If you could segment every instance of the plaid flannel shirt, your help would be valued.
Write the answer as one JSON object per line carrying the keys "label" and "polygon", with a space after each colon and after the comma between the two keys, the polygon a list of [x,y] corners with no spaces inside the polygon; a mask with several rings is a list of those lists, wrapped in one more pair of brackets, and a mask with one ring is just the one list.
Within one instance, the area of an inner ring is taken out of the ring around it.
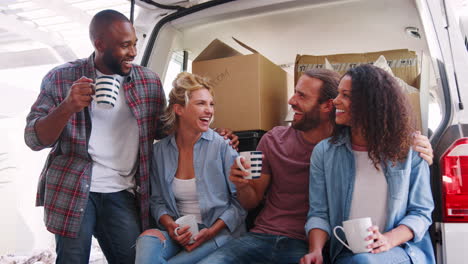
{"label": "plaid flannel shirt", "polygon": [[[62,236],[73,237],[77,236],[88,200],[91,182],[92,161],[88,151],[88,146],[91,129],[90,111],[88,107],[72,115],[56,142],[48,146],[42,144],[39,140],[35,130],[35,124],[39,119],[48,115],[65,99],[73,82],[84,76],[95,80],[94,54],[87,59],[82,59],[59,66],[50,71],[44,78],[41,85],[41,91],[28,116],[25,131],[25,142],[32,150],[40,150],[48,147],[52,148],[40,176],[36,200],[36,206],[44,206],[44,219],[47,229],[51,232]],[[164,92],[159,77],[147,68],[134,65],[130,75],[125,77],[123,85],[126,101],[137,121],[139,129],[139,148],[138,157],[139,167],[135,176],[137,188],[136,193],[138,199],[143,231],[149,224],[149,181],[150,165],[152,157],[152,146],[154,139],[158,136],[159,118],[166,104]]]}

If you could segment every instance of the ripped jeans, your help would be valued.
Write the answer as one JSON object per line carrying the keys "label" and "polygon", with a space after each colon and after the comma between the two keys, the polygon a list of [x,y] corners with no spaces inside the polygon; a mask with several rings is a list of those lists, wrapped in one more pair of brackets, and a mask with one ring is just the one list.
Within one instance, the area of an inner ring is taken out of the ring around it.
{"label": "ripped jeans", "polygon": [[[167,232],[159,230],[167,240],[163,241],[156,237],[147,235],[141,236],[137,239],[136,248],[136,257],[135,264],[153,264],[160,263],[164,264],[168,263],[173,264],[185,264],[196,263],[208,255],[215,251],[218,247],[213,239],[207,241],[191,252],[188,252],[174,240],[172,240]],[[198,226],[200,229],[204,228],[203,224]]]}

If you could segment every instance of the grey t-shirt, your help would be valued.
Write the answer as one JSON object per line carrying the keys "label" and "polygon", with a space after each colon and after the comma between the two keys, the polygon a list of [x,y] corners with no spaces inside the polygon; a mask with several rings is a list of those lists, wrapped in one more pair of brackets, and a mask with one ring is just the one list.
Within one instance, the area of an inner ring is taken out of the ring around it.
{"label": "grey t-shirt", "polygon": [[281,126],[274,128],[263,136],[257,148],[264,153],[262,173],[271,175],[271,180],[269,188],[266,193],[266,197],[265,206],[256,219],[254,228],[250,230],[254,232],[278,235],[282,235],[301,240],[306,240],[304,228],[306,221],[309,204],[308,197],[310,157],[315,144],[307,142],[299,131],[291,127]]}

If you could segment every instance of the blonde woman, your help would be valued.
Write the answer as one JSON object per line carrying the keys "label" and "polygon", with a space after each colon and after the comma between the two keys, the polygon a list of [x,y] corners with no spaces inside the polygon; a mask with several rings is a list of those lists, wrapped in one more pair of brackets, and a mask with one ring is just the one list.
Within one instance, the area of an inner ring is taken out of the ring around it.
{"label": "blonde woman", "polygon": [[[246,213],[237,200],[235,187],[228,179],[230,168],[238,153],[230,147],[229,142],[209,128],[214,114],[213,91],[207,80],[199,76],[184,72],[178,75],[174,82],[169,97],[169,104],[162,118],[169,136],[154,145],[154,153],[152,165],[151,184],[152,191],[151,202],[152,215],[161,228],[147,230],[141,234],[137,241],[137,252],[136,263],[195,263],[220,247],[232,238],[240,235],[245,229],[244,222]],[[175,230],[178,226],[174,220],[185,215],[195,215],[200,229],[199,234],[193,237],[195,243],[189,244],[192,234],[188,231],[188,227],[179,228],[176,236]]]}

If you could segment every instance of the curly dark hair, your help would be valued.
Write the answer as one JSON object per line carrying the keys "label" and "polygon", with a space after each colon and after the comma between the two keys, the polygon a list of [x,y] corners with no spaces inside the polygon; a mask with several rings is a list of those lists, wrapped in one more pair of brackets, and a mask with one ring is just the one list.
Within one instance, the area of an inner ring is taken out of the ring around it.
{"label": "curly dark hair", "polygon": [[[375,167],[382,162],[392,162],[393,166],[396,162],[405,160],[412,143],[411,134],[415,131],[414,126],[414,121],[409,102],[401,87],[391,75],[382,69],[368,64],[354,68],[347,71],[344,76],[350,76],[352,88],[351,93],[351,106],[352,126],[362,128],[367,144],[369,158],[371,159]],[[336,126],[332,138],[332,142],[336,143],[340,135],[346,132],[345,126]]]}

